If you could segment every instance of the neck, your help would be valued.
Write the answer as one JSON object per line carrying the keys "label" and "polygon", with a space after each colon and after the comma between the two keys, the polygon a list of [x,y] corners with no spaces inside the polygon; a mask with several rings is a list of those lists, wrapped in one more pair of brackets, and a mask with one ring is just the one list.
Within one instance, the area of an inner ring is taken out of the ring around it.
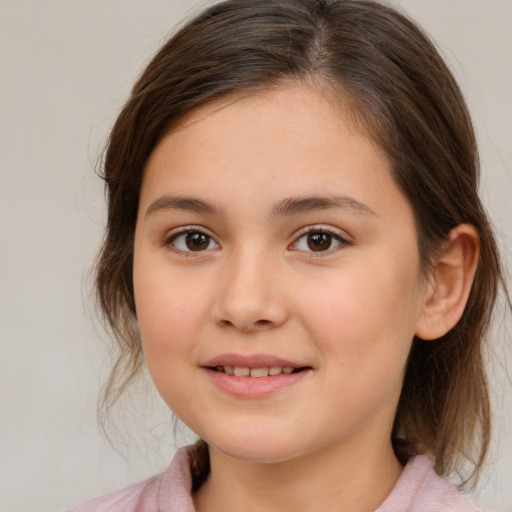
{"label": "neck", "polygon": [[282,462],[261,464],[238,460],[227,456],[210,446],[210,475],[194,497],[197,512],[211,512],[221,510],[244,510],[248,512],[264,511],[325,512],[370,512],[375,510],[391,492],[403,469],[394,455],[390,441],[378,446],[366,446],[357,450],[348,448],[345,442],[343,447],[330,445],[317,451]]}

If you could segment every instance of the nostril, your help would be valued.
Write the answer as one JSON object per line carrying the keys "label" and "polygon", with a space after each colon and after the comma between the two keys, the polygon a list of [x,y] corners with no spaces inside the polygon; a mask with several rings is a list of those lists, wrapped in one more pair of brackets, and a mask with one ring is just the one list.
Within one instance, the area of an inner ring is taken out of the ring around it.
{"label": "nostril", "polygon": [[220,326],[232,328],[233,327],[240,329],[247,330],[258,328],[264,328],[272,325],[272,321],[265,319],[261,319],[247,325],[246,325],[241,322],[238,324],[235,322],[225,319],[219,321]]}

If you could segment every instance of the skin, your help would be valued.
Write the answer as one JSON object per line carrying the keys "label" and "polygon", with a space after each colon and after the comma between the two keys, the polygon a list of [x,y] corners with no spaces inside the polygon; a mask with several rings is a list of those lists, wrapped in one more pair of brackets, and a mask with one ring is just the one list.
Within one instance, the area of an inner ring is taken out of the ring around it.
{"label": "skin", "polygon": [[[421,275],[413,211],[392,178],[387,157],[374,142],[348,124],[323,97],[305,85],[289,85],[228,102],[218,102],[192,112],[158,144],[147,162],[141,191],[134,250],[134,286],[137,312],[146,362],[157,389],[172,411],[210,445],[211,473],[195,497],[196,510],[331,510],[374,511],[393,488],[402,470],[392,450],[390,435],[412,340],[418,329],[428,336],[429,309],[436,297],[429,280]],[[216,388],[202,366],[207,361],[224,353],[267,354],[301,363],[311,369],[295,384],[259,399],[233,397]],[[345,198],[338,206],[275,213],[276,207],[285,200],[310,197]],[[319,228],[333,233],[330,249],[314,252],[307,244],[307,232],[319,233]],[[209,235],[204,250],[190,251],[185,242],[184,228]],[[215,207],[215,211],[181,208],[164,197],[196,198]]]}

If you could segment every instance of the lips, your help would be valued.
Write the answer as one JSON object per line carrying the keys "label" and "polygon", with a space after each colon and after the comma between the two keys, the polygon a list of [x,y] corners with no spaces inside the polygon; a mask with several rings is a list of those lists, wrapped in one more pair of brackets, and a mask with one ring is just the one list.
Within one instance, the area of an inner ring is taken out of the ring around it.
{"label": "lips", "polygon": [[225,354],[214,358],[201,365],[215,385],[222,391],[240,398],[262,398],[301,381],[303,377],[311,373],[313,367],[297,362],[263,354],[251,355]]}
{"label": "lips", "polygon": [[225,365],[226,366],[219,366],[209,368],[215,371],[224,373],[228,375],[232,375],[240,377],[246,377],[259,378],[284,374],[290,374],[301,370],[301,368],[294,368],[289,366],[283,367],[279,366],[275,366],[255,368]]}
{"label": "lips", "polygon": [[295,369],[307,367],[309,366],[298,362],[266,354],[261,354],[243,355],[231,353],[227,353],[213,358],[202,365],[204,367],[214,368],[227,366],[236,367],[259,368],[282,367],[289,367]]}
{"label": "lips", "polygon": [[311,367],[300,363],[269,355],[263,354],[244,355],[234,354],[224,354],[210,360],[202,366],[211,370],[231,375],[242,377],[253,377],[258,378],[272,376],[276,376],[282,374],[291,374]]}

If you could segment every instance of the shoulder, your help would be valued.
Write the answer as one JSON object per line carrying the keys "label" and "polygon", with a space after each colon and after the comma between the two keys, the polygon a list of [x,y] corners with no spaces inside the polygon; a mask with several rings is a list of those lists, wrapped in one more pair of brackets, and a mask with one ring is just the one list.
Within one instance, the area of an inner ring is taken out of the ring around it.
{"label": "shoulder", "polygon": [[177,512],[194,512],[193,504],[190,492],[191,482],[187,448],[183,448],[177,452],[168,468],[162,473],[128,487],[91,500],[67,510],[66,512],[164,512],[170,511]]}
{"label": "shoulder", "polygon": [[133,512],[141,510],[141,506],[148,510],[157,511],[156,500],[158,494],[158,490],[161,484],[162,475],[156,475],[156,476],[132,485],[124,489],[107,494],[88,501],[82,504],[65,511],[68,512],[115,512],[113,511]]}
{"label": "shoulder", "polygon": [[420,455],[409,461],[395,487],[383,504],[375,512],[484,512],[476,505],[455,486],[436,474],[428,458]]}

